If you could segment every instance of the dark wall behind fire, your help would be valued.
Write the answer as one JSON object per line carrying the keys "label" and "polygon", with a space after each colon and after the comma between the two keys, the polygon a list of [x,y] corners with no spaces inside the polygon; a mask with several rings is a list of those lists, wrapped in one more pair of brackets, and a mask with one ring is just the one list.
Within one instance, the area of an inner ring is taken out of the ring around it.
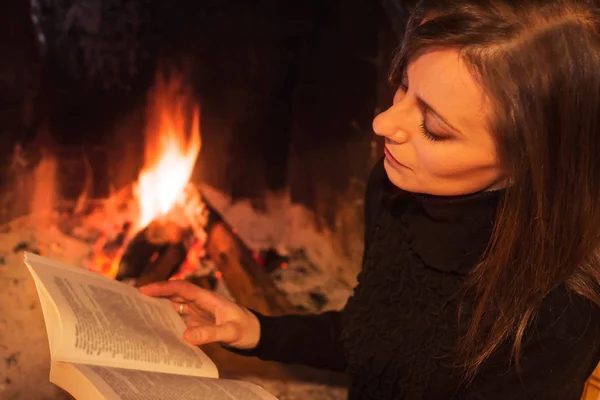
{"label": "dark wall behind fire", "polygon": [[[3,160],[8,160],[16,142],[22,144],[34,158],[41,148],[50,148],[64,158],[83,159],[92,166],[92,196],[106,196],[110,186],[121,186],[135,179],[142,162],[145,97],[159,65],[188,66],[191,84],[201,104],[203,146],[194,177],[229,193],[235,198],[261,199],[265,191],[289,188],[293,199],[314,209],[332,226],[342,202],[361,198],[369,169],[379,153],[370,128],[373,115],[390,101],[392,90],[385,81],[390,58],[405,19],[406,2],[387,0],[311,0],[307,1],[247,0],[161,1],[77,0],[3,0],[1,16],[0,112]],[[77,177],[71,177],[63,188],[66,197],[79,191]]]}

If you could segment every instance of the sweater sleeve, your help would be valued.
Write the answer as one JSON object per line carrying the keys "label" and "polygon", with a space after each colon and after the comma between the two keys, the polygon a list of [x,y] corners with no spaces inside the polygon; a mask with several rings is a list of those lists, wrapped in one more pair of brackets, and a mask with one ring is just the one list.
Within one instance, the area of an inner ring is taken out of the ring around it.
{"label": "sweater sleeve", "polygon": [[[257,357],[264,360],[305,365],[337,371],[344,371],[346,366],[341,335],[342,323],[342,313],[338,311],[330,311],[319,314],[299,315],[290,315],[275,317],[266,316],[251,310],[258,318],[261,328],[261,333],[259,343],[256,348],[249,350],[228,349],[238,354]],[[371,173],[367,186],[364,211],[365,225],[365,251],[368,245],[368,238],[373,225],[373,221],[380,194],[380,182],[385,173],[382,161],[376,164]]]}
{"label": "sweater sleeve", "polygon": [[328,369],[341,372],[345,370],[345,361],[341,339],[341,313],[337,311],[330,311],[319,314],[297,315],[290,315],[274,317],[265,316],[251,310],[259,319],[261,330],[260,340],[256,348],[249,350],[228,349],[238,354],[249,356],[255,356],[263,360],[305,365],[313,367]]}
{"label": "sweater sleeve", "polygon": [[[533,329],[534,334],[532,339],[524,345],[521,356],[521,369],[518,373],[513,365],[508,366],[504,363],[494,363],[492,358],[487,362],[463,398],[467,400],[483,399],[488,400],[512,399],[516,400],[535,399],[580,400],[585,382],[598,363],[600,346],[599,311],[585,300],[574,295],[564,294],[560,306],[555,300],[553,305],[541,310]],[[504,360],[508,356],[504,352]]]}

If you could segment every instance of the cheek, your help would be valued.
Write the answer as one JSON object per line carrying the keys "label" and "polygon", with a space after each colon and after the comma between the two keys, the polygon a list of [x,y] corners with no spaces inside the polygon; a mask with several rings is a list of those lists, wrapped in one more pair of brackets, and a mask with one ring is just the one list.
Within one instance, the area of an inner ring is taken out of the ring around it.
{"label": "cheek", "polygon": [[452,176],[457,174],[461,174],[475,167],[473,157],[470,156],[467,151],[458,148],[454,145],[441,143],[421,143],[415,150],[417,165],[417,172],[422,175],[444,178]]}

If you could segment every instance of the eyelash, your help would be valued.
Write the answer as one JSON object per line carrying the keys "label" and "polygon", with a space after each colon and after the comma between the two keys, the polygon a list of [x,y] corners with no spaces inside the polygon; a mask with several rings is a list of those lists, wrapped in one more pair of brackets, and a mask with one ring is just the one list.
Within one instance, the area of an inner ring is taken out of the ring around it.
{"label": "eyelash", "polygon": [[[445,140],[445,138],[436,135],[429,131],[427,127],[426,128],[425,120],[424,116],[422,117],[420,125],[421,131],[424,137],[428,140],[432,142],[440,142]],[[400,87],[402,88],[404,92],[408,92],[408,87],[406,84],[400,83]]]}
{"label": "eyelash", "polygon": [[445,138],[435,135],[428,130],[425,124],[425,122],[424,117],[421,121],[420,126],[423,136],[428,140],[434,142],[440,142],[445,140]]}

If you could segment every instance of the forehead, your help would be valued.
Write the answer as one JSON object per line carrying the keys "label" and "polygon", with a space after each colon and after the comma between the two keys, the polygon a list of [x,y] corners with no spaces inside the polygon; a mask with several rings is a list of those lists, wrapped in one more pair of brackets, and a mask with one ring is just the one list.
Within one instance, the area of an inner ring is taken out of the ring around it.
{"label": "forehead", "polygon": [[412,59],[407,68],[411,89],[415,91],[416,95],[447,120],[465,135],[487,129],[488,116],[490,115],[489,103],[486,99],[485,94],[456,50],[442,49],[422,52]]}

